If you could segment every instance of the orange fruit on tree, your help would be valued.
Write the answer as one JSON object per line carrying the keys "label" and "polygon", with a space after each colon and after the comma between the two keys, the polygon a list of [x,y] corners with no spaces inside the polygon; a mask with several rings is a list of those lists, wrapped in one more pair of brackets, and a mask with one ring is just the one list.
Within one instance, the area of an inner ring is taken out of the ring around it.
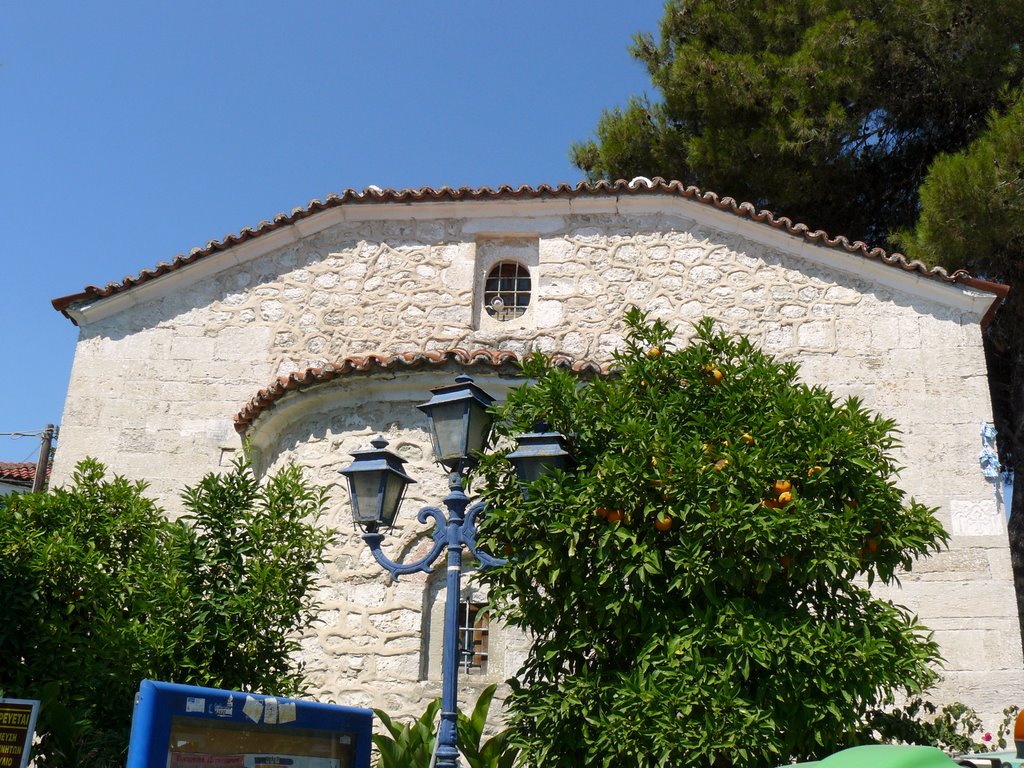
{"label": "orange fruit on tree", "polygon": [[779,494],[778,501],[780,505],[784,505],[790,503],[792,500],[792,494],[787,491]]}
{"label": "orange fruit on tree", "polygon": [[719,472],[723,471],[728,464],[728,459],[721,459],[716,462],[713,466],[714,471]]}
{"label": "orange fruit on tree", "polygon": [[595,514],[599,517],[607,519],[609,512],[608,508],[601,507],[597,507],[595,510]]}
{"label": "orange fruit on tree", "polygon": [[659,347],[653,346],[647,353],[647,358],[654,358],[660,355],[661,351]]}
{"label": "orange fruit on tree", "polygon": [[783,493],[790,492],[791,490],[791,483],[787,480],[779,480],[775,482],[773,489],[777,497],[778,496]]}
{"label": "orange fruit on tree", "polygon": [[672,518],[665,516],[667,517],[661,518],[656,518],[655,522],[655,526],[658,531],[662,532],[666,532],[670,530],[673,523]]}
{"label": "orange fruit on tree", "polygon": [[618,523],[623,520],[624,514],[622,510],[609,510],[606,519],[611,523]]}
{"label": "orange fruit on tree", "polygon": [[741,441],[742,441],[748,445],[753,445],[755,442],[753,436],[748,433],[744,433],[741,437]]}

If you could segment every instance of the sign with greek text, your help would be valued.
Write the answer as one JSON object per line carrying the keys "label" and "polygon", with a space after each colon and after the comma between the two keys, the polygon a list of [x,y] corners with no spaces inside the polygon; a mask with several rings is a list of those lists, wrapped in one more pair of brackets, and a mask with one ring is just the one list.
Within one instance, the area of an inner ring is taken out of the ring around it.
{"label": "sign with greek text", "polygon": [[28,768],[31,748],[40,701],[4,698],[0,698],[0,768]]}

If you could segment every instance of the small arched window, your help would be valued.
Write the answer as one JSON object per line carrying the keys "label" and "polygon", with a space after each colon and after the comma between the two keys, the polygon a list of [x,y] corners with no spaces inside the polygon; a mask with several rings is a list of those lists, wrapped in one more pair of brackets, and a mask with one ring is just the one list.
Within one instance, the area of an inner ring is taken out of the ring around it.
{"label": "small arched window", "polygon": [[483,604],[466,600],[459,603],[458,646],[458,657],[460,669],[467,674],[487,674],[489,651],[489,614]]}
{"label": "small arched window", "polygon": [[[457,611],[457,662],[461,674],[488,680],[501,680],[508,676],[505,666],[505,654],[506,632],[499,621],[492,621],[487,606],[487,591],[472,576],[474,569],[463,571],[463,582]],[[428,579],[428,586],[424,593],[420,679],[438,681],[442,676],[443,641],[445,630],[446,590],[446,573],[438,568]]]}
{"label": "small arched window", "polygon": [[507,321],[520,317],[525,313],[530,301],[531,287],[531,278],[528,270],[523,264],[507,261],[495,265],[488,274],[485,282],[483,299],[484,307],[489,315],[499,321]]}

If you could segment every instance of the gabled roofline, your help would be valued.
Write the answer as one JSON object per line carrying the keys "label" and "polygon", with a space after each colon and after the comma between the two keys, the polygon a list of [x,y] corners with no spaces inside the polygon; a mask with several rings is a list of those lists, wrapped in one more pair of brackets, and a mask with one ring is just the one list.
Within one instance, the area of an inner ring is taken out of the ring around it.
{"label": "gabled roofline", "polygon": [[750,203],[744,203],[674,181],[639,177],[632,180],[581,182],[575,185],[565,184],[515,187],[504,185],[495,188],[449,187],[394,190],[370,187],[362,191],[348,190],[310,203],[287,214],[282,213],[256,226],[192,249],[188,255],[178,255],[170,263],[162,262],[154,268],[101,287],[90,285],[78,293],[52,299],[52,305],[77,325],[77,320],[69,310],[75,304],[101,300],[147,283],[218,254],[341,206],[386,205],[412,206],[421,203],[467,202],[530,200],[578,200],[611,196],[621,197],[666,196],[693,201],[769,227],[803,241],[855,255],[944,283],[969,283],[974,279],[967,271],[959,270],[951,274],[941,267],[929,267],[922,262],[841,236],[831,237],[824,230],[814,230],[785,216],[777,217],[770,211],[757,209]]}
{"label": "gabled roofline", "polygon": [[981,326],[983,330],[987,330],[1000,306],[1005,302],[1011,290],[1010,286],[970,276],[964,272],[959,281],[972,288],[994,294],[997,298],[991,304],[981,320]]}

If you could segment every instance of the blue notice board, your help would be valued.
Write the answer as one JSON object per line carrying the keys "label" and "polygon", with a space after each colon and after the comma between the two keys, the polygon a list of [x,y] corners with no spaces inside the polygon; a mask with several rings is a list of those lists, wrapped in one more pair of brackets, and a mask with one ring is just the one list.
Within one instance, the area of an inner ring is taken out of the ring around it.
{"label": "blue notice board", "polygon": [[256,694],[144,680],[136,695],[127,765],[131,768],[370,768],[372,710]]}

